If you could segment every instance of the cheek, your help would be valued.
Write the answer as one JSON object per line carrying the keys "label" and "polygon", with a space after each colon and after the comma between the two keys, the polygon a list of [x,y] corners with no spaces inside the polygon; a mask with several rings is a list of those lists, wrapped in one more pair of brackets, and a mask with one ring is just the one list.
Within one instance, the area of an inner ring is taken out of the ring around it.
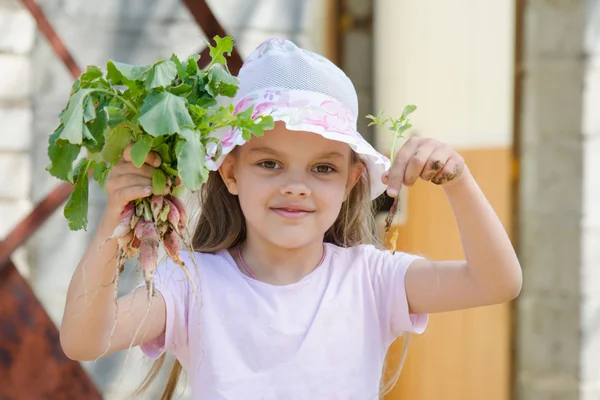
{"label": "cheek", "polygon": [[273,184],[267,179],[262,179],[251,174],[243,174],[238,181],[238,197],[242,208],[245,213],[253,209],[264,207],[268,198],[273,192]]}
{"label": "cheek", "polygon": [[321,182],[316,186],[314,191],[317,195],[323,208],[332,213],[338,213],[345,198],[346,186],[345,181],[341,180],[335,180],[337,181]]}

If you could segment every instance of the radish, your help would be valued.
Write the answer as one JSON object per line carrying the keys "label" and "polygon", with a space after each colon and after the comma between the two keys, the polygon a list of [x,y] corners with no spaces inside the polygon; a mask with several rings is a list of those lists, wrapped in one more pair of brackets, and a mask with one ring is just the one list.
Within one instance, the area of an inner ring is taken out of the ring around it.
{"label": "radish", "polygon": [[178,208],[174,203],[169,200],[165,200],[169,206],[169,212],[167,218],[167,220],[174,230],[179,234],[180,232],[180,213]]}
{"label": "radish", "polygon": [[148,221],[141,224],[140,249],[139,247],[140,261],[148,294],[149,300],[153,295],[153,286],[154,276],[157,265],[159,238],[155,225],[151,222]]}
{"label": "radish", "polygon": [[159,219],[160,212],[162,211],[163,201],[163,196],[157,195],[153,195],[151,199],[151,209],[155,222]]}
{"label": "radish", "polygon": [[171,203],[175,205],[177,207],[179,214],[179,219],[178,230],[180,231],[184,231],[188,223],[188,216],[186,208],[181,199],[176,196],[171,196],[170,199]]}
{"label": "radish", "polygon": [[122,212],[120,222],[116,229],[112,232],[114,233],[106,240],[113,239],[120,239],[123,237],[127,236],[131,229],[131,223],[134,216],[134,207],[132,203],[129,203]]}

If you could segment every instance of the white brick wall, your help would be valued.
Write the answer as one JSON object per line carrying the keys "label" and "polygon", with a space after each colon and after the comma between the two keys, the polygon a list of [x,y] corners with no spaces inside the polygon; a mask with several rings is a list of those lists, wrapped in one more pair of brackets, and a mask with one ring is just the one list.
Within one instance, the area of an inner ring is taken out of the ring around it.
{"label": "white brick wall", "polygon": [[[29,100],[31,93],[31,75],[29,55],[34,44],[35,32],[35,21],[19,2],[0,0],[0,240],[4,239],[16,225],[31,211],[30,190],[32,176],[30,150],[32,134],[32,112]],[[21,247],[13,254],[12,258],[20,272],[26,276],[30,273],[27,261],[27,252],[25,247]]]}
{"label": "white brick wall", "polygon": [[29,57],[25,55],[0,54],[0,100],[20,100],[28,97],[30,93],[31,80],[30,75],[30,64]]}
{"label": "white brick wall", "polygon": [[23,152],[28,151],[31,141],[31,136],[32,112],[31,108],[21,107],[9,107],[5,108],[0,108],[0,149],[7,151],[18,151]]}
{"label": "white brick wall", "polygon": [[10,231],[30,212],[32,207],[30,202],[25,200],[14,200],[0,199],[0,217],[2,220],[0,224],[0,240],[3,240]]}
{"label": "white brick wall", "polygon": [[0,7],[0,52],[16,54],[25,54],[29,53],[33,45],[35,36],[35,21],[28,11],[23,9],[19,10],[2,10]]}
{"label": "white brick wall", "polygon": [[31,167],[31,161],[28,153],[10,153],[0,154],[0,171],[3,171],[0,175],[0,199],[21,200],[25,200],[29,199],[29,194],[32,174]]}

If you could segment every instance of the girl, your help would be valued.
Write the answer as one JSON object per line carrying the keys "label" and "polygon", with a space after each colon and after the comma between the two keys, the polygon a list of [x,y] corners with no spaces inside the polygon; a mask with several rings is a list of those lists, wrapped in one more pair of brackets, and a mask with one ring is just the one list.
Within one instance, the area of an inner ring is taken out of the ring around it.
{"label": "girl", "polygon": [[[114,266],[115,240],[99,247],[119,223],[120,214],[128,202],[148,195],[153,169],[161,164],[158,156],[152,152],[140,170],[132,165],[127,150],[107,182],[108,203],[94,238],[70,282],[60,340],[68,357],[85,361],[129,348],[131,341],[150,357],[162,361],[167,350],[177,357],[163,399],[171,399],[181,368],[187,372],[195,399],[374,399],[379,395],[383,361],[389,346],[400,334],[424,332],[428,314],[501,303],[515,298],[521,289],[521,269],[506,232],[459,154],[448,146],[431,139],[410,138],[391,162],[366,142],[356,130],[358,111],[356,91],[348,78],[334,64],[320,56],[299,48],[289,41],[272,39],[262,44],[250,56],[239,73],[240,89],[235,100],[237,112],[253,106],[255,115],[270,115],[277,121],[274,129],[245,142],[235,130],[222,137],[223,151],[200,194],[201,212],[193,241],[198,272],[186,251],[181,254],[198,288],[198,302],[181,268],[169,261],[158,267],[155,281],[157,292],[146,320],[147,298],[136,291],[119,299],[117,308],[113,299]],[[401,252],[393,253],[373,247],[371,202],[385,191],[396,197],[402,185],[412,186],[418,178],[442,186],[458,221],[466,261],[432,261]]]}

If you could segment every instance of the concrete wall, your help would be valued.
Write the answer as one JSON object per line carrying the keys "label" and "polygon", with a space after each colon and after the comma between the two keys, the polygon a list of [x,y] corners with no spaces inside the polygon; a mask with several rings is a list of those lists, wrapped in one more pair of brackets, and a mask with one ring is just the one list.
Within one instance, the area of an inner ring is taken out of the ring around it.
{"label": "concrete wall", "polygon": [[525,285],[518,307],[518,374],[517,389],[518,399],[590,400],[600,398],[600,323],[600,253],[597,248],[600,241],[600,192],[597,183],[600,176],[598,158],[600,151],[600,122],[597,111],[600,106],[600,2],[596,0],[574,1],[544,1],[526,2],[525,17],[522,131],[521,222],[521,255],[525,270]]}
{"label": "concrete wall", "polygon": [[[43,36],[35,28],[34,21],[17,0],[0,0],[0,172],[0,236],[4,234],[31,208],[31,204],[43,198],[58,182],[45,171],[47,164],[47,137],[58,125],[58,114],[67,102],[72,79]],[[174,52],[183,57],[203,49],[203,33],[180,0],[145,0],[90,2],[78,0],[44,0],[38,2],[81,67],[92,64],[102,66],[110,59],[133,64],[147,64],[169,56]],[[275,36],[288,38],[307,48],[320,52],[325,50],[325,2],[320,0],[213,0],[208,3],[227,32],[234,36],[243,57],[266,38]],[[27,245],[27,258],[21,250],[20,269],[29,274],[31,284],[55,323],[60,323],[69,279],[94,231],[105,204],[105,195],[93,184],[90,193],[89,225],[88,232],[70,232],[60,209]],[[138,349],[133,349],[123,369],[126,354],[113,355],[94,363],[83,364],[109,398],[129,398],[132,390],[140,383],[147,365]],[[123,280],[122,293],[131,289],[136,277],[131,273]],[[162,385],[158,384],[145,398],[157,398]]]}

